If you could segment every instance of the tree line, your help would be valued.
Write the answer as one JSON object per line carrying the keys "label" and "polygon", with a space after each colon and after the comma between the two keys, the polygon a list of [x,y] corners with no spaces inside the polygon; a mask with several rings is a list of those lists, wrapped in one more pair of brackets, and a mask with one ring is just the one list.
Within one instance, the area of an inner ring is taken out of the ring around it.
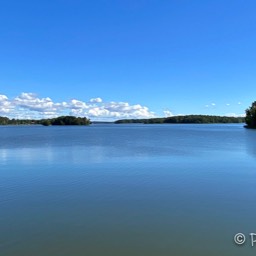
{"label": "tree line", "polygon": [[60,116],[60,117],[48,119],[35,120],[25,119],[10,119],[6,117],[0,117],[0,125],[42,125],[46,126],[55,125],[88,125],[91,123],[89,119],[85,117],[65,116]]}
{"label": "tree line", "polygon": [[164,118],[160,118],[140,119],[126,119],[118,120],[115,122],[116,124],[131,123],[155,124],[169,124],[167,123],[177,124],[181,123],[186,124],[214,123],[241,123],[245,122],[245,118],[243,117],[233,117],[221,116],[201,115],[186,115],[182,116],[175,116]]}
{"label": "tree line", "polygon": [[247,110],[246,108],[246,114],[245,121],[246,123],[245,128],[247,128],[256,129],[256,102],[255,100]]}

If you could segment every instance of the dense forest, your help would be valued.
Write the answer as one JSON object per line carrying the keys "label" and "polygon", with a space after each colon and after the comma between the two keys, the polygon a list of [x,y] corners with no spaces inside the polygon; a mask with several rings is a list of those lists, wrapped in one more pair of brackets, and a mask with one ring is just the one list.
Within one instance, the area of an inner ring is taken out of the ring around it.
{"label": "dense forest", "polygon": [[245,122],[245,118],[241,117],[234,117],[220,116],[200,115],[187,115],[183,116],[175,116],[164,118],[160,118],[140,119],[126,119],[118,120],[115,122],[116,124],[131,123],[155,124],[164,124],[173,123],[171,124],[179,123],[188,124],[199,123],[241,123]]}
{"label": "dense forest", "polygon": [[88,125],[90,124],[90,120],[84,117],[65,116],[60,116],[62,117],[59,117],[51,119],[45,119],[41,120],[41,124],[46,126],[53,125]]}
{"label": "dense forest", "polygon": [[247,109],[246,110],[246,115],[245,119],[246,125],[245,127],[247,128],[256,129],[256,101],[254,102],[253,102],[251,106]]}
{"label": "dense forest", "polygon": [[35,124],[39,124],[37,123],[41,120],[34,120],[18,119],[10,119],[6,117],[0,117],[0,125],[24,125]]}
{"label": "dense forest", "polygon": [[25,120],[19,119],[10,119],[6,117],[0,117],[0,125],[42,125],[46,126],[55,125],[88,125],[90,124],[90,120],[84,117],[64,116],[62,116],[60,117],[48,119],[34,120],[23,119]]}

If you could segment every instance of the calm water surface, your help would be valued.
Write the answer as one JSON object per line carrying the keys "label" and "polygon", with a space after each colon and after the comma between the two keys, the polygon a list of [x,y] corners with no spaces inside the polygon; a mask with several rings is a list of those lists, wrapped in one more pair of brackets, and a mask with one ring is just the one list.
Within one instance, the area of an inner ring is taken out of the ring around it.
{"label": "calm water surface", "polygon": [[[242,125],[94,125],[83,127],[0,126],[0,255],[7,256],[163,256],[189,255],[193,256],[218,255],[256,255],[256,247],[250,247],[249,233],[256,232],[256,131],[244,129]],[[237,246],[232,239],[237,232],[244,232],[248,239],[244,246]]]}

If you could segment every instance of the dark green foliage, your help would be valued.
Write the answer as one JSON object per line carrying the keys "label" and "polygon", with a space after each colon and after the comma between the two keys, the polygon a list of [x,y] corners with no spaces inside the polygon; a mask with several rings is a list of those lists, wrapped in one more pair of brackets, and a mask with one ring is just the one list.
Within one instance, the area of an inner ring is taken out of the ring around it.
{"label": "dark green foliage", "polygon": [[48,119],[44,120],[43,121],[42,119],[41,124],[45,126],[50,126],[51,125],[51,121]]}
{"label": "dark green foliage", "polygon": [[6,117],[0,117],[0,124],[4,125],[8,125],[10,120]]}
{"label": "dark green foliage", "polygon": [[42,125],[46,126],[53,125],[88,125],[90,124],[90,120],[84,117],[64,116],[59,117],[50,119],[34,120],[26,120],[14,119],[10,119],[6,117],[0,117],[0,125]]}
{"label": "dark green foliage", "polygon": [[150,124],[173,123],[171,124],[180,123],[188,124],[191,123],[238,123],[242,123],[245,121],[243,117],[235,117],[219,116],[199,115],[188,115],[184,116],[176,116],[164,118],[160,118],[142,119],[127,119],[119,120],[115,122],[116,124],[129,123],[137,123]]}
{"label": "dark green foliage", "polygon": [[244,127],[249,128],[256,129],[256,101],[254,102],[253,102],[251,106],[247,109],[246,110],[246,116],[245,118],[246,126]]}
{"label": "dark green foliage", "polygon": [[33,120],[17,119],[10,119],[6,117],[0,117],[0,125],[23,125],[38,124],[39,121],[37,120]]}
{"label": "dark green foliage", "polygon": [[187,116],[181,116],[173,117],[169,117],[164,120],[164,123],[240,123],[244,122],[244,118],[240,117],[236,117],[218,116],[198,115],[189,115]]}
{"label": "dark green foliage", "polygon": [[88,125],[90,124],[90,120],[84,117],[82,118],[83,117],[66,116],[62,116],[60,117],[55,118],[51,119],[46,119],[41,121],[42,124],[47,126],[50,125]]}

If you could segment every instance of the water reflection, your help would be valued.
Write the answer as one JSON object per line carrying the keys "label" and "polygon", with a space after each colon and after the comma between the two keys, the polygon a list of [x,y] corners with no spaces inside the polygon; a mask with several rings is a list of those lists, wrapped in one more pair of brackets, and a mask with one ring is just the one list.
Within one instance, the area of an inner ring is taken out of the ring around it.
{"label": "water reflection", "polygon": [[7,160],[8,156],[8,151],[5,149],[1,149],[0,152],[0,162],[1,164],[5,164]]}
{"label": "water reflection", "polygon": [[246,137],[246,149],[248,154],[256,158],[256,130],[248,129],[247,128],[245,133]]}
{"label": "water reflection", "polygon": [[51,163],[56,160],[54,160],[54,153],[53,149],[49,147],[48,149],[42,150],[39,148],[26,148],[6,149],[0,149],[0,161],[3,165],[7,163],[13,163],[17,161],[21,164],[29,164],[31,165],[37,163]]}
{"label": "water reflection", "polygon": [[[1,255],[10,256],[25,255],[48,256],[82,256],[87,255],[94,256],[109,255],[113,256],[140,255],[155,256],[178,255],[241,255],[241,251],[232,244],[232,237],[237,231],[252,232],[251,222],[254,218],[256,209],[254,197],[250,196],[256,194],[255,181],[256,131],[246,130],[240,125],[186,125],[118,126],[75,127],[15,127],[0,133],[0,172],[1,176],[0,187],[0,218],[1,222],[0,243]],[[253,255],[253,250],[248,246],[244,246],[242,255]]]}

